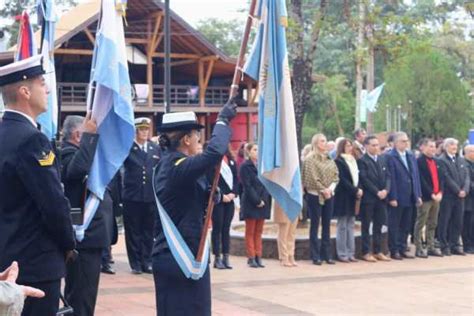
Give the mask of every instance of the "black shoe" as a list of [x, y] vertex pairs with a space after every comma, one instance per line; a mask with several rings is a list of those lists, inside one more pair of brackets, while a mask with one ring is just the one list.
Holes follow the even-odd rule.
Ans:
[[215, 256], [214, 264], [214, 268], [219, 269], [226, 269], [226, 268], [220, 256]]
[[405, 259], [415, 259], [415, 256], [412, 255], [407, 252], [404, 252], [400, 255]]
[[261, 259], [262, 258], [257, 256], [256, 255], [255, 260], [257, 264], [260, 268], [264, 268], [265, 266], [262, 261]]
[[428, 250], [428, 256], [443, 257], [443, 255], [441, 251], [439, 249], [435, 248], [436, 249]]
[[458, 248], [455, 248], [451, 250], [451, 254], [456, 255], [464, 256], [466, 255], [462, 250]]
[[442, 250], [442, 254], [445, 256], [451, 256], [451, 252], [449, 248], [446, 248]]
[[142, 270], [136, 269], [131, 269], [131, 273], [137, 275], [139, 275], [143, 273]]
[[415, 256], [421, 258], [428, 258], [428, 256], [426, 252], [422, 249], [417, 249], [415, 253]]
[[102, 265], [101, 270], [102, 273], [113, 275], [116, 274], [115, 270], [108, 264], [106, 265]]
[[234, 268], [230, 265], [229, 258], [229, 254], [225, 254], [223, 255], [223, 259], [222, 261], [226, 269], [232, 269]]
[[336, 262], [335, 261], [331, 259], [329, 259], [325, 260], [326, 263], [332, 265], [336, 264]]
[[109, 262], [109, 264], [113, 264], [116, 262], [112, 259], [110, 259]]
[[248, 262], [247, 263], [249, 267], [254, 268], [259, 268], [259, 266], [256, 261], [255, 258], [248, 258]]
[[390, 258], [394, 260], [403, 260], [403, 257], [398, 253], [394, 253], [390, 255]]
[[464, 251], [466, 254], [474, 254], [474, 249], [473, 248], [469, 248]]
[[145, 266], [147, 267], [143, 267], [142, 271], [143, 273], [152, 274], [153, 272], [152, 267], [150, 266]]
[[313, 264], [316, 265], [320, 266], [321, 264], [322, 266], [322, 261], [319, 259], [315, 260], [313, 260]]

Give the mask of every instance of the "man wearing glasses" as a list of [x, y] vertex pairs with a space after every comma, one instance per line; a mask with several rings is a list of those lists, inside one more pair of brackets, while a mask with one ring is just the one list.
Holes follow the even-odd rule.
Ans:
[[421, 195], [421, 191], [418, 168], [416, 160], [414, 156], [409, 150], [409, 138], [405, 132], [397, 132], [394, 136], [394, 148], [387, 153], [388, 163], [390, 171], [391, 188], [388, 195], [389, 206], [388, 213], [389, 248], [391, 254], [391, 258], [395, 260], [410, 259], [415, 257], [408, 253], [407, 240], [411, 225], [413, 211], [422, 204]]

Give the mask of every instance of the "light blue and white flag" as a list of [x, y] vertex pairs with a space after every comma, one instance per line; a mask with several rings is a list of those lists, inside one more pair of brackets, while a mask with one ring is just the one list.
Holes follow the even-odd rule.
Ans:
[[37, 121], [41, 126], [41, 131], [50, 139], [54, 139], [57, 132], [58, 112], [58, 104], [56, 78], [54, 54], [55, 25], [58, 19], [55, 5], [53, 0], [37, 0], [38, 23], [41, 27], [41, 51], [40, 53], [43, 57], [43, 65], [46, 73], [45, 73], [44, 77], [49, 90], [47, 111], [38, 116]]
[[99, 140], [94, 159], [88, 179], [88, 189], [91, 193], [86, 202], [85, 209], [84, 224], [76, 228], [76, 238], [81, 241], [87, 228], [97, 209], [100, 200], [102, 200], [107, 186], [125, 160], [133, 143], [135, 133], [133, 112], [131, 98], [131, 87], [128, 69], [122, 14], [116, 9], [115, 0], [102, 0], [101, 13], [98, 28], [91, 72], [91, 79], [90, 86], [95, 88], [95, 93], [90, 93], [92, 105], [92, 118], [96, 119], [98, 127]]
[[258, 136], [259, 154], [258, 162], [259, 178], [272, 196], [286, 213], [290, 220], [295, 220], [302, 208], [302, 190], [296, 132], [296, 128], [286, 40], [287, 12], [285, 0], [263, 0], [258, 3], [256, 15], [260, 20], [257, 36], [253, 47], [244, 69], [249, 76], [259, 81], [260, 90], [259, 105], [259, 132]]
[[380, 96], [383, 90], [385, 83], [384, 83], [380, 85], [373, 90], [368, 93], [365, 99], [366, 107], [368, 111], [373, 112], [376, 110], [377, 103]]
[[378, 100], [383, 90], [385, 83], [383, 83], [371, 91], [369, 92], [366, 90], [362, 90], [361, 95], [360, 119], [361, 122], [366, 122], [367, 120], [367, 112], [374, 112], [376, 109]]

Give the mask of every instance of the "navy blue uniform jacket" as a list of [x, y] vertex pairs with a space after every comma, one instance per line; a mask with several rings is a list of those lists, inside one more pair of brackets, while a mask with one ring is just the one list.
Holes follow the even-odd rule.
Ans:
[[[209, 144], [202, 154], [189, 157], [179, 151], [165, 151], [155, 171], [155, 186], [158, 198], [192, 252], [196, 256], [199, 245], [200, 237], [205, 217], [208, 194], [208, 182], [205, 175], [218, 164], [227, 150], [231, 135], [231, 129], [227, 126], [216, 123]], [[157, 216], [155, 241], [153, 251], [153, 255], [160, 252], [166, 242], [159, 217]]]
[[8, 267], [14, 260], [18, 261], [20, 268], [18, 283], [27, 283], [57, 280], [65, 275], [65, 252], [74, 249], [75, 244], [70, 214], [70, 207], [67, 199], [64, 195], [60, 181], [58, 160], [56, 159], [49, 141], [27, 118], [19, 114], [6, 111], [0, 126], [0, 272]]
[[130, 153], [124, 163], [123, 188], [122, 198], [124, 201], [145, 202], [154, 202], [152, 183], [152, 177], [153, 169], [157, 164], [160, 158], [160, 154], [159, 147], [148, 140], [147, 145], [147, 152], [142, 151], [136, 142], [133, 143]]

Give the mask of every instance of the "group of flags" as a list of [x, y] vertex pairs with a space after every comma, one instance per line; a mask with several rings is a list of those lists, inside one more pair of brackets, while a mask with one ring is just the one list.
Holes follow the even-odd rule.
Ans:
[[[258, 135], [259, 151], [258, 164], [259, 178], [276, 201], [285, 211], [290, 220], [295, 220], [302, 207], [302, 191], [296, 135], [296, 129], [286, 39], [286, 26], [287, 14], [285, 0], [260, 0], [253, 15], [260, 21], [257, 36], [244, 70], [251, 77], [259, 81], [260, 88], [259, 107], [259, 131]], [[100, 139], [88, 181], [88, 188], [91, 193], [86, 203], [84, 224], [76, 227], [76, 238], [80, 241], [96, 211], [107, 185], [123, 163], [132, 145], [134, 136], [133, 113], [131, 102], [131, 89], [127, 63], [123, 21], [123, 12], [117, 9], [117, 0], [103, 0], [96, 38], [91, 72], [88, 108], [97, 122]], [[43, 114], [39, 120], [45, 134], [51, 139], [56, 135], [58, 118], [56, 87], [54, 68], [54, 34], [57, 18], [53, 0], [37, 0], [38, 15], [41, 27], [41, 39], [40, 52], [44, 57], [44, 62], [47, 73], [46, 77], [50, 90], [48, 112]], [[197, 262], [165, 211], [157, 200], [163, 226], [169, 226], [168, 243], [176, 260], [187, 277], [197, 279], [201, 277], [207, 265], [208, 245], [201, 263]], [[23, 59], [37, 53], [34, 45], [33, 34], [28, 16], [25, 12], [22, 16], [18, 45], [17, 59]], [[120, 7], [123, 8], [124, 1], [120, 0]]]
[[[128, 155], [133, 142], [135, 132], [133, 111], [131, 97], [131, 87], [128, 70], [123, 22], [123, 11], [126, 6], [126, 1], [120, 0], [120, 11], [115, 0], [102, 0], [101, 11], [94, 50], [90, 81], [90, 87], [95, 87], [90, 90], [89, 97], [88, 111], [92, 111], [92, 118], [96, 120], [98, 128], [99, 140], [91, 170], [88, 179], [87, 188], [91, 193], [86, 201], [83, 225], [75, 226], [76, 238], [80, 242], [84, 237], [84, 233], [93, 218], [102, 199], [107, 186], [119, 169]], [[38, 51], [34, 41], [33, 31], [28, 14], [25, 10], [20, 17], [20, 26], [15, 57], [16, 61], [30, 57], [39, 53], [43, 56], [43, 66], [46, 73], [44, 77], [49, 89], [48, 102], [48, 110], [37, 118], [43, 132], [51, 141], [55, 138], [58, 127], [58, 101], [54, 60], [55, 38], [55, 25], [58, 20], [54, 0], [37, 0], [37, 6], [38, 23], [41, 28], [40, 50]]]

